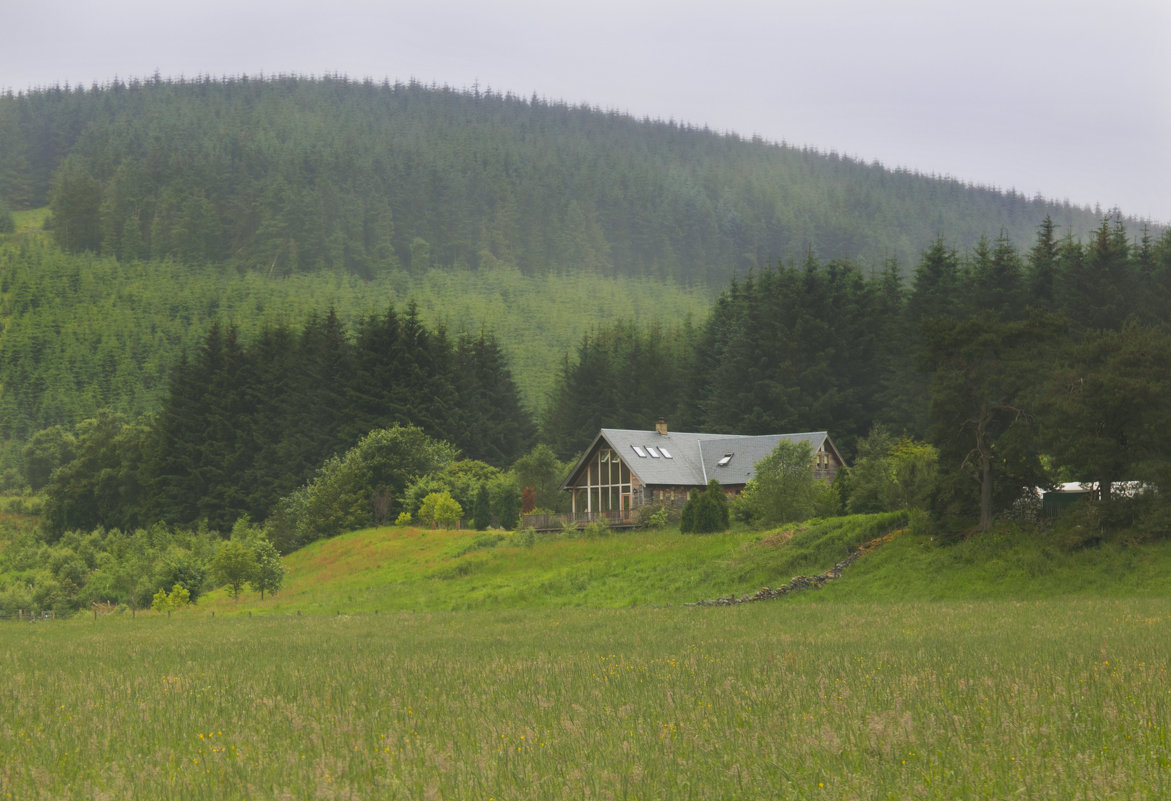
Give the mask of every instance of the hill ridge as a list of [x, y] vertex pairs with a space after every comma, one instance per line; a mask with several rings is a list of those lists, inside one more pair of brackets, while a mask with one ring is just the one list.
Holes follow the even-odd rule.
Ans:
[[92, 90], [59, 88], [0, 97], [0, 194], [14, 209], [51, 204], [58, 239], [67, 249], [96, 251], [128, 258], [171, 256], [195, 263], [218, 260], [272, 275], [333, 268], [370, 278], [401, 267], [417, 274], [435, 266], [462, 271], [506, 262], [530, 274], [563, 270], [646, 276], [713, 287], [749, 270], [815, 254], [875, 268], [893, 259], [907, 272], [921, 252], [940, 236], [962, 251], [1001, 231], [1023, 248], [1047, 215], [1073, 237], [1086, 236], [1100, 220], [1101, 212], [845, 156], [709, 128], [517, 95], [331, 77], [170, 81], [156, 78], [146, 82], [116, 82]]

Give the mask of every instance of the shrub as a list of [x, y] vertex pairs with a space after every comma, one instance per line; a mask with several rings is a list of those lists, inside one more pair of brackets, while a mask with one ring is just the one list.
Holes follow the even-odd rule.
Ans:
[[458, 502], [454, 500], [447, 491], [428, 494], [424, 499], [418, 513], [419, 520], [426, 525], [434, 527], [451, 528], [457, 526], [463, 514], [462, 508]]
[[728, 530], [730, 523], [730, 514], [727, 499], [717, 480], [711, 479], [705, 492], [693, 491], [683, 510], [683, 518], [681, 522], [681, 533], [712, 533]]

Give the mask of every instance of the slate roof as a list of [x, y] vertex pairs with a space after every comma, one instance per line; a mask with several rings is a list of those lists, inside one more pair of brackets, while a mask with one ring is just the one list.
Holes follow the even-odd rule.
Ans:
[[[774, 451], [780, 442], [807, 442], [814, 453], [823, 448], [837, 455], [825, 431], [819, 432], [750, 436], [672, 432], [660, 434], [653, 430], [602, 429], [589, 447], [574, 466], [561, 488], [568, 488], [603, 439], [614, 450], [643, 485], [704, 487], [714, 477], [723, 485], [743, 485], [753, 477], [755, 465]], [[729, 453], [731, 457], [723, 467], [719, 463]], [[648, 455], [642, 457], [636, 449], [640, 449]]]

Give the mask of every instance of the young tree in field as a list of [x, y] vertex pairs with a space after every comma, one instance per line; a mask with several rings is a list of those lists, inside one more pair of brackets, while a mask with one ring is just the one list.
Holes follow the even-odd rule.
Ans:
[[267, 539], [260, 538], [252, 541], [252, 548], [256, 562], [256, 568], [249, 582], [253, 589], [259, 592], [262, 601], [266, 591], [271, 594], [276, 594], [283, 584], [285, 572], [280, 555], [276, 549]]
[[156, 611], [167, 612], [184, 608], [190, 604], [190, 597], [188, 591], [183, 585], [176, 583], [169, 594], [165, 589], [159, 589], [152, 599], [151, 608]]
[[241, 592], [245, 584], [251, 581], [255, 575], [258, 566], [255, 551], [244, 543], [230, 539], [221, 545], [209, 565], [214, 579], [221, 585], [227, 585], [234, 600], [238, 601]]

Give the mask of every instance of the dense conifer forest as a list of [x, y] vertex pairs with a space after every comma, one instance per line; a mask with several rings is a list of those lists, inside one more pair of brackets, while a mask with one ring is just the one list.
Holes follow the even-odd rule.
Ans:
[[420, 85], [286, 77], [266, 80], [115, 81], [103, 87], [50, 89], [0, 97], [0, 197], [14, 210], [51, 205], [55, 237], [63, 248], [135, 259], [174, 257], [191, 263], [222, 262], [271, 275], [330, 269], [370, 278], [400, 267], [418, 274], [430, 268], [475, 269], [506, 262], [529, 274], [566, 270], [642, 276], [721, 286], [733, 275], [814, 254], [874, 269], [891, 259], [908, 266], [940, 234], [964, 250], [1000, 232], [1022, 247], [1046, 215], [1074, 236], [1085, 236], [1102, 216], [1087, 209], [803, 149], [548, 100]]

